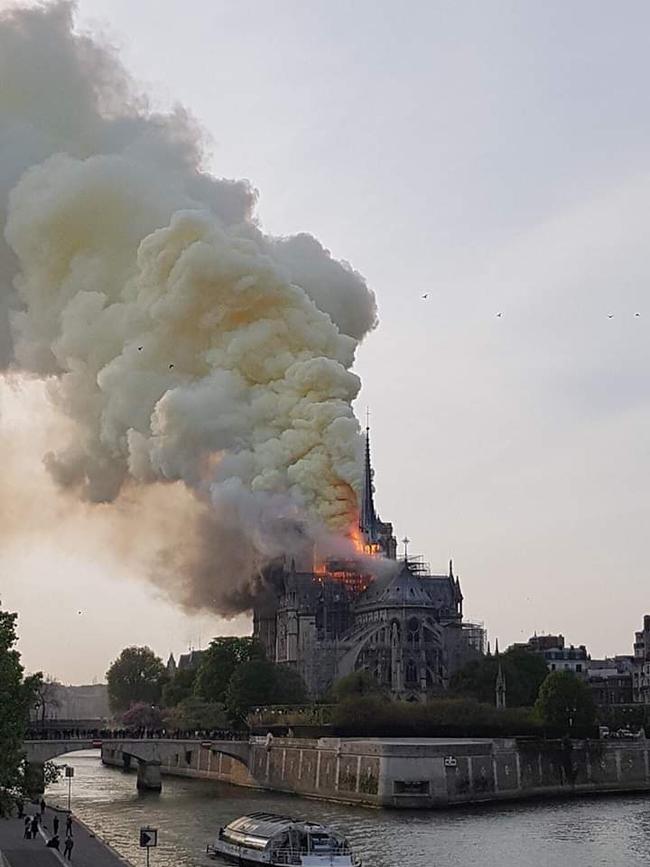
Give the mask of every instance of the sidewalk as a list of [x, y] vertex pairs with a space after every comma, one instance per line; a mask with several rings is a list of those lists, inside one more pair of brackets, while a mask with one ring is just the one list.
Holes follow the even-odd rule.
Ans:
[[[13, 817], [9, 819], [0, 819], [0, 852], [8, 863], [9, 867], [60, 867], [71, 863], [80, 867], [129, 867], [128, 862], [122, 858], [94, 835], [85, 825], [73, 817], [73, 833], [74, 845], [71, 862], [64, 859], [62, 854], [65, 838], [66, 813], [47, 808], [40, 834], [36, 839], [24, 840], [24, 820]], [[45, 843], [52, 833], [52, 821], [56, 811], [60, 819], [59, 836], [61, 841], [60, 852], [46, 848]], [[26, 814], [33, 814], [38, 808], [32, 804], [26, 806]]]

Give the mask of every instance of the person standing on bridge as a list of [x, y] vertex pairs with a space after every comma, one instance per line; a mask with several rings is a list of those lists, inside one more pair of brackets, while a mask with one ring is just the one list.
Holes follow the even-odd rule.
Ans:
[[35, 840], [38, 834], [38, 829], [39, 823], [38, 814], [34, 814], [31, 819], [31, 829], [32, 836]]
[[31, 840], [32, 838], [32, 829], [31, 824], [32, 820], [30, 816], [26, 816], [25, 819], [24, 835], [24, 839]]
[[53, 820], [53, 831], [54, 835], [58, 835], [59, 827], [59, 820], [58, 815], [55, 814]]
[[46, 807], [46, 803], [43, 797], [40, 802], [40, 808], [41, 818], [43, 818], [45, 813]]
[[66, 821], [66, 837], [72, 837], [73, 833], [72, 824], [72, 814], [68, 813]]
[[64, 847], [64, 851], [63, 853], [64, 857], [71, 861], [72, 852], [74, 844], [74, 839], [70, 836], [68, 836], [65, 841]]

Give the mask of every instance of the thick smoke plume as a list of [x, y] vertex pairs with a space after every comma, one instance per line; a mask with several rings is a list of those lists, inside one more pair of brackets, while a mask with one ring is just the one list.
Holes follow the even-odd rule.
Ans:
[[261, 568], [269, 559], [304, 543], [302, 536], [343, 531], [354, 519], [360, 470], [359, 428], [350, 406], [361, 385], [351, 369], [357, 344], [376, 323], [375, 300], [361, 276], [307, 235], [276, 239], [263, 233], [253, 217], [257, 194], [248, 182], [217, 179], [204, 172], [201, 131], [182, 108], [167, 114], [152, 113], [109, 48], [73, 31], [73, 3], [59, 2], [5, 12], [0, 18], [0, 208], [5, 240], [0, 250], [0, 360], [5, 367], [47, 380], [50, 400], [68, 419], [69, 444], [43, 456], [55, 482], [83, 501], [117, 504], [136, 490], [173, 488], [181, 482], [196, 498], [192, 532], [170, 537], [168, 520], [155, 571], [160, 581], [184, 604], [229, 613], [248, 607]]

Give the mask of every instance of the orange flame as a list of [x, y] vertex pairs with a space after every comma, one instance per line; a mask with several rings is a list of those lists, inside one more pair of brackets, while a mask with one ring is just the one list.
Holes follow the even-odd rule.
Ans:
[[[317, 580], [322, 583], [326, 579], [338, 581], [344, 584], [355, 594], [362, 592], [372, 583], [373, 579], [372, 575], [365, 572], [362, 559], [345, 559], [327, 558], [316, 563], [314, 567], [314, 574]], [[346, 537], [351, 541], [357, 554], [364, 556], [380, 556], [382, 552], [381, 546], [376, 543], [367, 543], [355, 520], [351, 525], [346, 533]]]

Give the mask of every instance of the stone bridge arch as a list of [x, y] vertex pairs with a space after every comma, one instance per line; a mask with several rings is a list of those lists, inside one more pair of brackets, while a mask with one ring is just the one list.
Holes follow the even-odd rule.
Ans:
[[26, 740], [23, 744], [26, 759], [29, 764], [42, 765], [46, 762], [66, 754], [86, 750], [101, 748], [101, 741], [88, 739], [86, 740]]
[[23, 745], [27, 763], [33, 767], [33, 777], [43, 779], [43, 767], [46, 762], [69, 753], [90, 749], [101, 749], [102, 761], [107, 764], [117, 765], [127, 769], [137, 762], [137, 787], [142, 790], [161, 790], [161, 767], [177, 757], [185, 757], [201, 750], [206, 750], [214, 754], [227, 756], [239, 763], [250, 773], [250, 741], [194, 739], [122, 738], [80, 739], [44, 740], [26, 740]]
[[133, 761], [137, 762], [138, 779], [137, 786], [139, 790], [155, 790], [160, 791], [162, 787], [161, 772], [165, 765], [178, 767], [184, 769], [189, 768], [193, 757], [200, 755], [201, 751], [207, 751], [216, 755], [221, 754], [235, 760], [250, 773], [250, 745], [248, 741], [212, 740], [142, 739], [116, 739], [105, 741], [102, 746], [102, 761], [106, 764], [119, 766], [126, 770], [133, 768]]
[[44, 777], [44, 767], [45, 763], [64, 755], [91, 749], [98, 750], [102, 744], [97, 740], [87, 739], [74, 739], [72, 740], [24, 740], [23, 745], [23, 750], [28, 767], [30, 785], [35, 793], [41, 793], [45, 790]]

